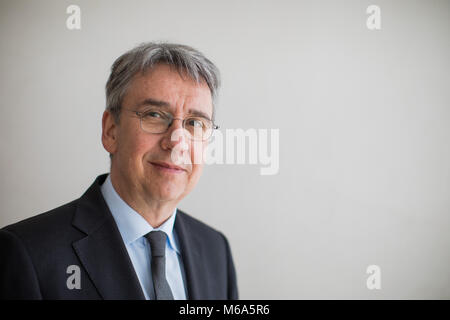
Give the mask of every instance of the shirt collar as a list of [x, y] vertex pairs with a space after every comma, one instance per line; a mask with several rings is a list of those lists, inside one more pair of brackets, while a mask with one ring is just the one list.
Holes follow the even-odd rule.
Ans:
[[113, 186], [109, 175], [101, 187], [101, 191], [118, 227], [120, 233], [126, 245], [127, 245], [137, 240], [153, 230], [159, 230], [165, 232], [167, 235], [169, 246], [179, 254], [178, 246], [174, 236], [174, 224], [177, 210], [176, 207], [170, 218], [157, 228], [153, 228], [142, 216], [133, 209], [118, 195]]

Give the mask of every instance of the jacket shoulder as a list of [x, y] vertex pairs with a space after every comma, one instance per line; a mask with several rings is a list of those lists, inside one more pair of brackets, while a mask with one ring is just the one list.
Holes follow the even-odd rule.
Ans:
[[66, 233], [69, 227], [71, 227], [73, 216], [77, 206], [77, 200], [73, 201], [48, 211], [17, 222], [4, 227], [1, 229], [14, 234], [23, 240], [33, 241], [37, 240], [41, 241], [50, 237], [54, 239]]

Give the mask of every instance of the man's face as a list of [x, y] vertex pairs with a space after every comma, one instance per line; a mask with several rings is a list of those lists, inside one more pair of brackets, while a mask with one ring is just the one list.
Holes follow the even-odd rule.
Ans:
[[[106, 150], [113, 155], [111, 169], [111, 174], [118, 192], [128, 199], [142, 201], [173, 201], [177, 203], [192, 190], [198, 181], [202, 170], [202, 161], [194, 157], [195, 152], [202, 152], [208, 142], [195, 142], [184, 136], [174, 142], [171, 136], [174, 131], [182, 132], [182, 121], [175, 119], [167, 132], [157, 134], [144, 132], [141, 128], [139, 117], [129, 109], [143, 112], [156, 106], [148, 101], [158, 102], [160, 110], [170, 113], [175, 117], [183, 119], [189, 115], [202, 113], [210, 119], [212, 118], [212, 100], [210, 90], [205, 81], [199, 84], [187, 76], [181, 77], [176, 70], [165, 64], [159, 64], [145, 74], [137, 74], [132, 81], [123, 100], [119, 124], [115, 123], [110, 113], [105, 111], [103, 119], [103, 130], [102, 141]], [[177, 153], [176, 156], [183, 159], [183, 163], [175, 163], [184, 170], [166, 169], [164, 165], [175, 165], [172, 153]]]

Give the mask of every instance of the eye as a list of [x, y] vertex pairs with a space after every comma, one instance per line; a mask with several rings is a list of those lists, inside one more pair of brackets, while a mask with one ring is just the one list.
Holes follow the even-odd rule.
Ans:
[[157, 112], [151, 111], [153, 112], [148, 112], [146, 115], [146, 116], [153, 117], [157, 118], [162, 117], [162, 114], [161, 114]]
[[143, 114], [143, 118], [148, 119], [157, 119], [166, 118], [164, 114], [162, 112], [156, 111], [148, 111]]
[[203, 123], [202, 119], [194, 118], [189, 118], [191, 119], [187, 119], [186, 123], [190, 126], [196, 128], [204, 128], [205, 126], [204, 121]]

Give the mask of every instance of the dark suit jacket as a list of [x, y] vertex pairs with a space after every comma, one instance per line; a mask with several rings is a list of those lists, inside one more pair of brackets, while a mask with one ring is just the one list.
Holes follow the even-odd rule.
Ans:
[[[79, 199], [47, 212], [6, 227], [0, 230], [0, 299], [145, 299], [136, 274], [113, 217], [102, 195], [100, 188], [107, 175], [101, 175]], [[178, 210], [174, 227], [179, 238], [181, 254], [186, 276], [187, 299], [237, 299], [238, 295], [235, 270], [228, 242], [224, 235], [201, 222]], [[73, 271], [66, 272], [69, 265], [79, 266], [81, 278], [81, 289], [68, 289], [67, 282]]]

